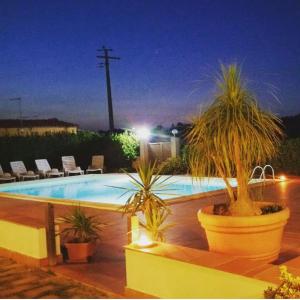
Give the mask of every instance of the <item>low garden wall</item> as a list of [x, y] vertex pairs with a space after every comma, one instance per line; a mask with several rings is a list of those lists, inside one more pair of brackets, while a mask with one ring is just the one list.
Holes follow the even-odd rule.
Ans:
[[[43, 227], [31, 225], [26, 225], [15, 222], [4, 220], [0, 220], [0, 255], [16, 260], [18, 262], [34, 266], [43, 266], [48, 264], [47, 253], [46, 229]], [[60, 251], [59, 235], [56, 238], [56, 253], [59, 257]]]
[[125, 247], [126, 251], [126, 265], [127, 289], [134, 290], [150, 295], [161, 298], [263, 298], [263, 292], [271, 283], [244, 276], [240, 274], [242, 267], [236, 272], [227, 272], [230, 267], [233, 269], [240, 265], [250, 269], [257, 267], [257, 263], [250, 261], [244, 262], [238, 259], [224, 255], [174, 245], [160, 244], [151, 248], [139, 249], [131, 245]]

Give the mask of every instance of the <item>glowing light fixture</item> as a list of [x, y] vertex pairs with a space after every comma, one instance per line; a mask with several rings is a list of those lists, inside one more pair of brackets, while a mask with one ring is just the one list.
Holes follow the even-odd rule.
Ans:
[[134, 243], [135, 246], [139, 248], [147, 248], [155, 246], [156, 243], [151, 239], [146, 235], [148, 234], [142, 233], [141, 233], [138, 240]]
[[137, 128], [136, 131], [137, 137], [140, 139], [144, 139], [144, 140], [149, 138], [151, 134], [150, 130], [146, 127], [139, 127], [141, 128]]
[[285, 175], [280, 175], [279, 178], [279, 180], [284, 181], [287, 179]]
[[172, 133], [174, 137], [178, 134], [178, 131], [175, 127], [174, 129], [172, 129], [171, 133]]

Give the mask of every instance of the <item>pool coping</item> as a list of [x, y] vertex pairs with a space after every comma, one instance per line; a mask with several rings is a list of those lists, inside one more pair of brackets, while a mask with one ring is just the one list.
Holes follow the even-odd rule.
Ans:
[[[79, 205], [83, 207], [99, 209], [117, 212], [123, 213], [122, 209], [123, 205], [108, 203], [99, 203], [91, 201], [84, 201], [66, 198], [62, 199], [47, 197], [36, 196], [20, 194], [16, 194], [5, 192], [0, 192], [0, 198], [12, 199], [19, 200], [28, 201], [32, 201], [44, 203], [49, 203], [59, 205], [66, 205], [70, 206]], [[194, 194], [176, 197], [165, 200], [166, 205], [170, 205], [179, 204], [187, 202], [204, 198], [216, 196], [226, 194], [226, 188], [222, 189]], [[251, 188], [252, 188], [264, 185], [265, 186], [278, 183], [281, 180], [266, 179], [265, 181], [259, 182], [251, 183]], [[76, 178], [82, 178], [88, 176], [91, 178], [97, 176], [96, 174], [90, 174], [84, 175], [76, 176]], [[58, 180], [63, 178], [54, 178], [50, 179], [43, 179], [42, 182], [49, 181]], [[117, 175], [124, 175], [119, 173], [106, 173], [106, 175], [116, 176]], [[24, 185], [32, 183], [32, 181], [25, 181]], [[190, 175], [179, 175], [183, 177], [187, 177]], [[237, 187], [233, 187], [233, 191], [237, 189]], [[10, 183], [4, 184], [9, 185]]]

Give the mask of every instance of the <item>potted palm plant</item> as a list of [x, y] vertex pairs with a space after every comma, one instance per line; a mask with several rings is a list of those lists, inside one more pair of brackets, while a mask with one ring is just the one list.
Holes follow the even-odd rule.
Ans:
[[[262, 164], [275, 155], [282, 136], [280, 121], [275, 115], [260, 108], [255, 97], [248, 88], [241, 75], [240, 68], [235, 64], [227, 66], [222, 65], [220, 74], [217, 79], [217, 91], [211, 104], [202, 111], [199, 116], [194, 119], [192, 128], [187, 137], [189, 145], [189, 164], [192, 175], [196, 177], [207, 176], [218, 176], [224, 180], [229, 198], [229, 203], [224, 206], [222, 214], [217, 214], [213, 206], [204, 208], [198, 212], [198, 218], [201, 224], [205, 229], [210, 250], [226, 253], [257, 260], [271, 261], [278, 258], [283, 230], [289, 216], [289, 209], [284, 207], [279, 211], [268, 214], [263, 214], [271, 204], [254, 202], [248, 185], [252, 168], [256, 165]], [[236, 177], [237, 185], [236, 190], [231, 184], [230, 178]]]
[[153, 241], [164, 241], [165, 237], [164, 234], [167, 229], [172, 226], [171, 224], [165, 225], [164, 224], [167, 218], [171, 214], [171, 210], [159, 196], [159, 195], [166, 194], [171, 189], [168, 189], [168, 179], [172, 176], [162, 178], [160, 174], [160, 169], [156, 168], [156, 163], [148, 164], [142, 161], [136, 167], [138, 178], [127, 172], [125, 172], [129, 177], [133, 186], [132, 188], [126, 188], [116, 187], [118, 188], [125, 189], [125, 193], [129, 193], [131, 194], [122, 208], [123, 212], [131, 216], [135, 216], [140, 210], [144, 219], [139, 221], [142, 227], [144, 227]]
[[80, 206], [76, 206], [69, 215], [59, 218], [58, 222], [67, 226], [60, 233], [66, 241], [64, 246], [67, 248], [69, 261], [72, 262], [87, 262], [91, 258], [95, 251], [96, 246], [96, 242], [100, 237], [101, 227], [105, 224], [100, 222], [95, 216], [87, 216]]

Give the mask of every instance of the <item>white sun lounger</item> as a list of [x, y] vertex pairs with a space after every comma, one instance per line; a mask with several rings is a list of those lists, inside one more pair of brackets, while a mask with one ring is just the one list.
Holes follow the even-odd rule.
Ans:
[[98, 172], [103, 173], [104, 163], [104, 156], [102, 155], [96, 155], [92, 156], [92, 162], [91, 164], [86, 171], [87, 174], [90, 173]]
[[69, 176], [71, 174], [78, 174], [83, 175], [84, 173], [84, 171], [78, 166], [76, 166], [76, 162], [75, 161], [74, 156], [62, 156], [62, 163], [64, 172], [66, 176]]
[[50, 177], [63, 177], [64, 175], [64, 173], [59, 171], [58, 169], [51, 169], [47, 159], [36, 159], [35, 162], [37, 169], [39, 173], [43, 178]]
[[12, 182], [16, 181], [16, 177], [11, 176], [11, 174], [9, 173], [4, 173], [2, 168], [0, 164], [0, 183], [5, 183]]
[[14, 176], [15, 176], [20, 180], [27, 180], [25, 179], [32, 180], [39, 179], [39, 175], [34, 173], [33, 171], [27, 171], [27, 170], [23, 162], [24, 161], [12, 161], [14, 162], [10, 162], [10, 165]]

